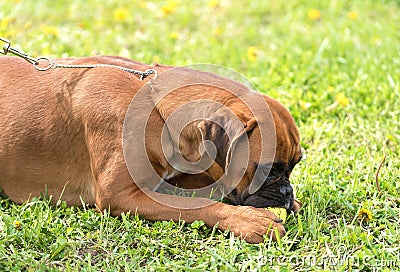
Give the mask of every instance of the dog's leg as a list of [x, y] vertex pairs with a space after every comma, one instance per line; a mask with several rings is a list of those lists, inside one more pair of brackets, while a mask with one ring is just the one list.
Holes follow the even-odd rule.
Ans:
[[[152, 220], [182, 220], [188, 223], [198, 220], [203, 220], [208, 227], [212, 227], [218, 225], [218, 229], [225, 230], [229, 229], [236, 236], [243, 238], [247, 241], [253, 243], [263, 242], [263, 237], [266, 233], [274, 239], [276, 239], [274, 228], [276, 228], [281, 236], [284, 235], [285, 231], [282, 224], [278, 223], [279, 219], [264, 210], [246, 206], [234, 206], [202, 198], [192, 198], [167, 195], [160, 195], [159, 193], [149, 192], [146, 195], [142, 193], [143, 202], [153, 202], [155, 209], [159, 208], [158, 212], [154, 215], [154, 210], [147, 211], [138, 209], [139, 216], [142, 213], [146, 218], [146, 213], [150, 212], [149, 216], [154, 216], [154, 218], [148, 217]], [[180, 203], [184, 202], [187, 207], [183, 209], [175, 208], [169, 205], [177, 202]], [[156, 203], [149, 197], [157, 199]], [[161, 203], [168, 203], [167, 205]]]
[[284, 235], [285, 231], [283, 226], [275, 215], [265, 210], [246, 206], [233, 206], [226, 204], [203, 198], [195, 198], [166, 195], [154, 192], [144, 191], [136, 186], [131, 178], [122, 155], [117, 152], [110, 156], [104, 157], [99, 161], [92, 161], [97, 169], [94, 173], [97, 180], [97, 188], [96, 203], [100, 209], [110, 209], [110, 213], [114, 216], [118, 216], [122, 213], [130, 212], [135, 213], [149, 220], [170, 220], [177, 221], [182, 220], [188, 223], [198, 220], [203, 220], [208, 227], [212, 227], [218, 224], [218, 229], [225, 230], [229, 229], [236, 236], [242, 237], [247, 241], [253, 243], [263, 242], [263, 235], [266, 234], [276, 240], [274, 228], [277, 229], [280, 235]]

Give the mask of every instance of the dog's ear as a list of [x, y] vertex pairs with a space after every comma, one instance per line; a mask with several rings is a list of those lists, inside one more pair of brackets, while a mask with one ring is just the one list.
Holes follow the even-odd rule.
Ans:
[[231, 156], [238, 139], [246, 133], [250, 131], [255, 127], [257, 123], [254, 117], [247, 117], [242, 114], [233, 114], [230, 110], [225, 107], [222, 107], [214, 113], [209, 118], [198, 123], [197, 127], [198, 127], [202, 136], [202, 142], [207, 141], [213, 142], [216, 148], [217, 152], [215, 160], [226, 171], [228, 167]]

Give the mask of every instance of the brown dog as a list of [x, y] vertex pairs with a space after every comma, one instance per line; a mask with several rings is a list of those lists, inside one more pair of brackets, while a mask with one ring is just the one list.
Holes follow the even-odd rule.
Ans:
[[[263, 103], [269, 107], [270, 118], [258, 117], [249, 105], [256, 100], [256, 93], [239, 83], [213, 74], [188, 69], [167, 67], [158, 65], [150, 66], [118, 57], [93, 57], [74, 59], [56, 59], [56, 63], [73, 64], [111, 64], [143, 71], [150, 68], [157, 70], [159, 77], [154, 80], [150, 77], [142, 81], [135, 75], [111, 67], [93, 68], [51, 69], [47, 71], [38, 71], [30, 64], [16, 57], [0, 57], [0, 189], [14, 202], [21, 203], [47, 190], [55, 203], [59, 199], [65, 200], [69, 205], [80, 205], [84, 202], [102, 209], [109, 209], [113, 216], [132, 211], [149, 220], [183, 220], [187, 223], [202, 219], [209, 228], [217, 224], [219, 229], [230, 231], [252, 243], [262, 242], [265, 233], [275, 238], [274, 227], [283, 235], [285, 231], [277, 216], [261, 208], [269, 206], [284, 207], [288, 210], [298, 210], [299, 204], [293, 199], [293, 190], [289, 183], [290, 172], [301, 157], [298, 132], [292, 117], [280, 103], [266, 96], [262, 96]], [[227, 188], [228, 196], [234, 205], [227, 204], [204, 198], [177, 196], [155, 192], [160, 180], [189, 189], [203, 188], [220, 180], [219, 186]], [[214, 103], [198, 104], [189, 108], [200, 114], [209, 114], [210, 118], [201, 117], [179, 126], [181, 115], [174, 119], [174, 113], [193, 101], [207, 101]], [[176, 160], [178, 155], [202, 170], [190, 172]], [[275, 135], [264, 145], [260, 142], [265, 134]], [[263, 148], [274, 152], [274, 157], [262, 155]], [[205, 147], [204, 141], [214, 144], [214, 153]], [[143, 144], [135, 141], [143, 129]], [[139, 99], [141, 94], [143, 99], [130, 108], [134, 97]], [[274, 131], [262, 131], [261, 124]], [[158, 179], [151, 175], [149, 168], [158, 175]], [[241, 154], [247, 154], [247, 160], [242, 160]], [[151, 106], [148, 114], [140, 114]], [[145, 127], [140, 123], [146, 118]], [[137, 177], [142, 181], [132, 180]]]

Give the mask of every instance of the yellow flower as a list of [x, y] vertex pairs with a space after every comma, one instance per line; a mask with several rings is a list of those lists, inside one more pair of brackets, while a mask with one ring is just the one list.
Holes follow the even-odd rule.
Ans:
[[44, 34], [48, 35], [57, 36], [59, 35], [59, 31], [55, 26], [47, 25], [42, 25], [41, 28], [42, 32], [44, 32]]
[[303, 100], [300, 100], [299, 104], [300, 104], [301, 109], [305, 110], [311, 107], [313, 105], [309, 102], [307, 102]]
[[358, 213], [358, 217], [363, 221], [366, 220], [364, 221], [369, 221], [373, 218], [372, 213], [372, 212], [367, 209], [363, 208], [361, 208]]
[[180, 36], [178, 32], [171, 32], [170, 34], [170, 38], [174, 40], [180, 39], [179, 38]]
[[308, 12], [308, 18], [312, 20], [316, 20], [320, 19], [321, 16], [321, 12], [317, 9], [310, 9]]
[[159, 63], [160, 61], [160, 57], [156, 55], [156, 56], [153, 57], [153, 63]]
[[257, 47], [253, 46], [250, 46], [247, 51], [247, 57], [250, 62], [255, 62], [257, 60], [259, 51]]
[[130, 16], [130, 13], [128, 9], [126, 8], [119, 8], [115, 10], [114, 9], [113, 15], [114, 19], [119, 22], [123, 22], [127, 20]]
[[5, 38], [6, 37], [10, 38], [15, 36], [17, 32], [15, 30], [11, 29], [8, 31], [7, 31], [3, 34]]
[[24, 25], [24, 29], [28, 29], [31, 28], [32, 24], [32, 22], [31, 21], [27, 21]]
[[138, 2], [140, 3], [138, 4], [140, 8], [145, 9], [148, 7], [147, 2], [143, 1], [140, 1], [142, 2]]
[[0, 22], [0, 29], [4, 30], [7, 29], [8, 26], [10, 21], [9, 17], [4, 17]]
[[72, 227], [68, 227], [66, 230], [66, 233], [67, 235], [71, 233], [74, 229]]
[[15, 220], [13, 224], [14, 224], [14, 226], [17, 230], [21, 230], [21, 222], [19, 220]]
[[344, 93], [338, 93], [335, 97], [337, 103], [345, 107], [349, 105], [349, 100], [345, 95]]
[[161, 9], [164, 15], [168, 15], [174, 13], [176, 9], [178, 4], [178, 1], [174, 0], [167, 0], [165, 4], [163, 5]]
[[208, 7], [212, 8], [216, 8], [218, 5], [219, 4], [217, 0], [209, 0], [208, 3]]
[[217, 37], [221, 36], [222, 32], [222, 29], [218, 27], [216, 29], [215, 27], [213, 34], [215, 34], [213, 35]]
[[328, 92], [332, 92], [336, 89], [332, 86], [329, 86], [327, 89]]
[[358, 18], [358, 14], [355, 12], [348, 12], [347, 15], [347, 17], [353, 20], [359, 19]]

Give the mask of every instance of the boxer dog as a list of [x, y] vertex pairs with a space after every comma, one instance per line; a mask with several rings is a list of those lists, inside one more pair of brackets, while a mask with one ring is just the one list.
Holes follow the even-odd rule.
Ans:
[[[52, 196], [52, 201], [64, 200], [69, 205], [80, 205], [84, 203], [102, 210], [107, 209], [114, 217], [131, 211], [148, 220], [182, 220], [187, 223], [202, 219], [208, 227], [216, 226], [222, 230], [227, 230], [251, 243], [263, 243], [265, 234], [276, 240], [275, 234], [284, 235], [285, 230], [279, 218], [263, 207], [284, 207], [289, 211], [299, 209], [299, 202], [295, 201], [289, 179], [290, 173], [301, 157], [299, 134], [294, 121], [286, 108], [274, 99], [251, 90], [241, 83], [210, 73], [195, 70], [157, 65], [147, 65], [118, 57], [98, 56], [77, 59], [56, 59], [56, 63], [77, 65], [92, 64], [105, 64], [139, 70], [155, 69], [158, 74], [157, 78], [150, 76], [141, 81], [137, 75], [113, 67], [54, 69], [39, 72], [32, 65], [17, 57], [0, 57], [0, 186], [2, 193], [16, 203], [22, 203], [45, 192]], [[228, 188], [226, 198], [230, 200], [230, 204], [203, 197], [182, 196], [156, 192], [160, 180], [187, 189], [197, 189], [209, 186], [219, 181], [218, 186]], [[262, 97], [255, 105], [265, 104], [269, 110], [265, 111], [268, 119], [257, 113], [248, 105], [257, 100], [255, 96]], [[179, 124], [181, 118], [186, 118], [196, 112], [200, 116], [184, 124]], [[175, 111], [183, 109], [186, 104], [192, 112], [174, 116]], [[179, 160], [174, 160], [178, 155], [185, 161], [191, 163], [188, 167], [179, 166]], [[272, 150], [273, 156], [263, 156], [263, 149]], [[262, 144], [262, 138], [269, 134], [272, 140]], [[189, 104], [194, 101], [208, 101], [204, 104]], [[214, 148], [208, 149], [205, 143], [212, 144]], [[190, 171], [190, 165], [198, 170]], [[137, 103], [139, 95], [142, 100]]]

